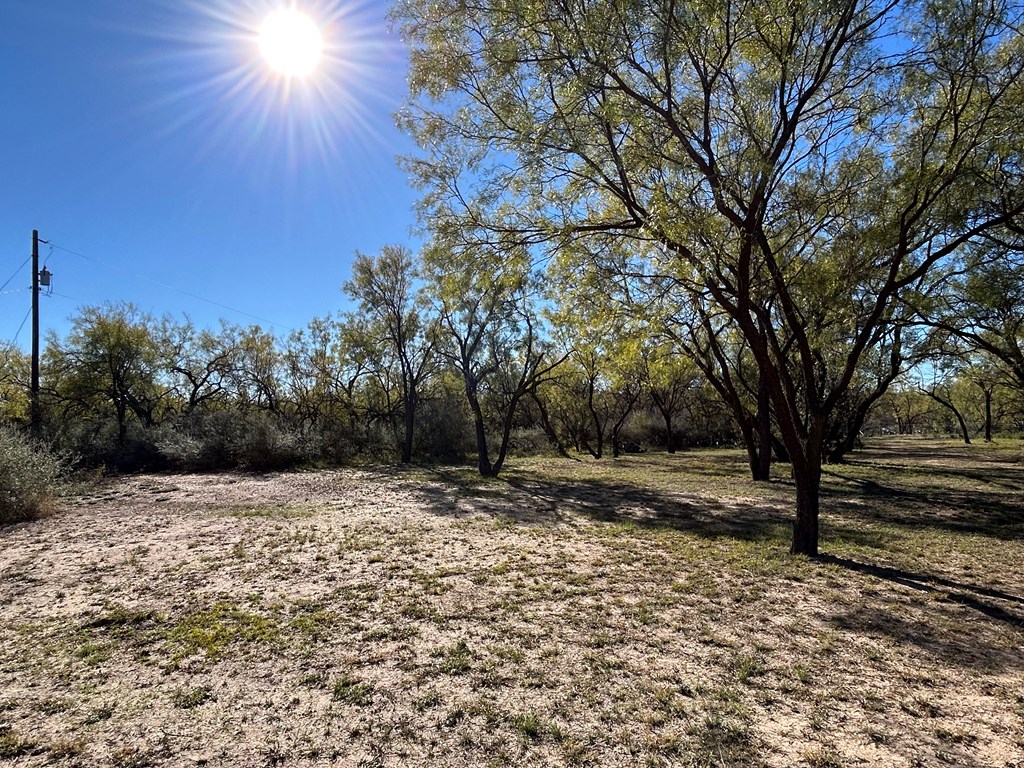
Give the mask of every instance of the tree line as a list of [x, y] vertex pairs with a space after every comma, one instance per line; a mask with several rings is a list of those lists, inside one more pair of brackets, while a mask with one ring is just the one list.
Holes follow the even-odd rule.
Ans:
[[[598, 281], [548, 270], [545, 276], [525, 260], [494, 271], [454, 270], [448, 258], [389, 245], [373, 256], [357, 254], [344, 289], [356, 307], [348, 314], [310, 320], [307, 326], [281, 338], [257, 326], [222, 325], [202, 330], [186, 319], [156, 318], [128, 303], [79, 308], [65, 337], [49, 334], [42, 362], [43, 431], [47, 442], [84, 465], [118, 470], [161, 469], [207, 470], [239, 467], [270, 469], [318, 462], [332, 464], [360, 461], [475, 461], [482, 476], [498, 475], [510, 451], [615, 457], [624, 451], [737, 444], [746, 447], [752, 480], [768, 480], [773, 460], [788, 460], [755, 360], [740, 334], [721, 334], [711, 346], [694, 331], [661, 318], [663, 332], [652, 333], [649, 319], [627, 311]], [[925, 430], [973, 436], [1024, 432], [1023, 382], [1012, 379], [1012, 368], [967, 340], [977, 329], [963, 321], [951, 335], [947, 319], [913, 328], [915, 357], [888, 362], [904, 372], [881, 397], [874, 397], [881, 374], [869, 367], [860, 373], [864, 383], [849, 400], [846, 430], [835, 433], [829, 457], [840, 461], [864, 429], [902, 434]], [[7, 424], [27, 426], [29, 361], [23, 352], [7, 348], [0, 377], [0, 408]], [[1014, 310], [1024, 316], [1024, 300]]]

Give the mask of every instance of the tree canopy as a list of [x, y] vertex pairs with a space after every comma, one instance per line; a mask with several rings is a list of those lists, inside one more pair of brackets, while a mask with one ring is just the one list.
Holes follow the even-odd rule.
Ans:
[[[772, 417], [792, 464], [798, 499], [792, 551], [817, 554], [820, 473], [827, 441], [849, 414], [851, 392], [865, 380], [865, 362], [901, 359], [902, 297], [986, 233], [1017, 224], [1024, 206], [1020, 151], [1023, 129], [1021, 7], [1013, 3], [940, 0], [931, 2], [703, 0], [551, 0], [542, 2], [399, 0], [395, 16], [412, 49], [411, 97], [403, 122], [423, 151], [407, 163], [423, 187], [423, 217], [437, 242], [450, 249], [549, 250], [557, 259], [598, 261], [637, 286], [655, 279], [680, 295], [728, 318], [755, 362], [769, 395]], [[876, 379], [882, 389], [893, 379], [891, 370]]]

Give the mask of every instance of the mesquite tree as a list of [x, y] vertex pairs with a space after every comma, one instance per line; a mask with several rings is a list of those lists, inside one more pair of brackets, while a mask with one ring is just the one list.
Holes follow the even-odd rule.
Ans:
[[352, 269], [353, 276], [344, 286], [345, 292], [359, 303], [359, 311], [373, 345], [392, 358], [397, 375], [402, 423], [401, 463], [411, 463], [417, 411], [425, 383], [433, 372], [435, 361], [435, 346], [431, 323], [424, 315], [425, 300], [415, 280], [415, 266], [412, 252], [400, 246], [385, 246], [376, 257], [357, 253]]
[[610, 240], [629, 238], [657, 271], [677, 278], [681, 293], [693, 286], [725, 313], [750, 350], [767, 388], [775, 426], [791, 462], [797, 496], [791, 551], [815, 556], [818, 550], [819, 488], [827, 438], [867, 355], [886, 343], [898, 300], [972, 240], [1018, 219], [1024, 206], [1020, 150], [1023, 134], [1021, 6], [999, 1], [751, 0], [527, 0], [398, 0], [395, 16], [412, 50], [411, 96], [404, 123], [423, 151], [408, 164], [423, 186], [423, 216], [429, 227], [446, 241], [551, 248], [593, 259]]

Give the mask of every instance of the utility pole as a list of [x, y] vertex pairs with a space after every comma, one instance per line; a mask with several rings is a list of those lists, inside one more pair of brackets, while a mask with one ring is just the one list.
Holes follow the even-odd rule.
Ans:
[[30, 423], [32, 434], [38, 438], [41, 431], [41, 418], [39, 398], [39, 258], [39, 241], [38, 230], [33, 230], [32, 238], [32, 346], [30, 396]]

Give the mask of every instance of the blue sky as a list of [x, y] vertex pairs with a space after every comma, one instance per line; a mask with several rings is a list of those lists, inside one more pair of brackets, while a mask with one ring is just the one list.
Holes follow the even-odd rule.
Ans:
[[[406, 53], [398, 35], [388, 32], [385, 2], [313, 0], [1, 0], [0, 11], [0, 282], [14, 276], [0, 297], [0, 341], [12, 340], [30, 305], [30, 267], [18, 267], [30, 253], [33, 228], [59, 249], [41, 245], [41, 255], [53, 276], [53, 295], [41, 299], [42, 328], [64, 333], [77, 306], [128, 300], [157, 315], [189, 316], [200, 326], [215, 326], [220, 318], [241, 324], [257, 323], [282, 334], [314, 317], [350, 307], [340, 292], [355, 250], [374, 253], [387, 243], [410, 243], [415, 194], [394, 159], [413, 150], [411, 143], [394, 128], [393, 115], [405, 95]], [[325, 42], [325, 56], [315, 75], [306, 81], [288, 81], [269, 72], [254, 39], [263, 18], [284, 4], [295, 4], [318, 22]], [[24, 349], [29, 345], [28, 323], [16, 339]]]

